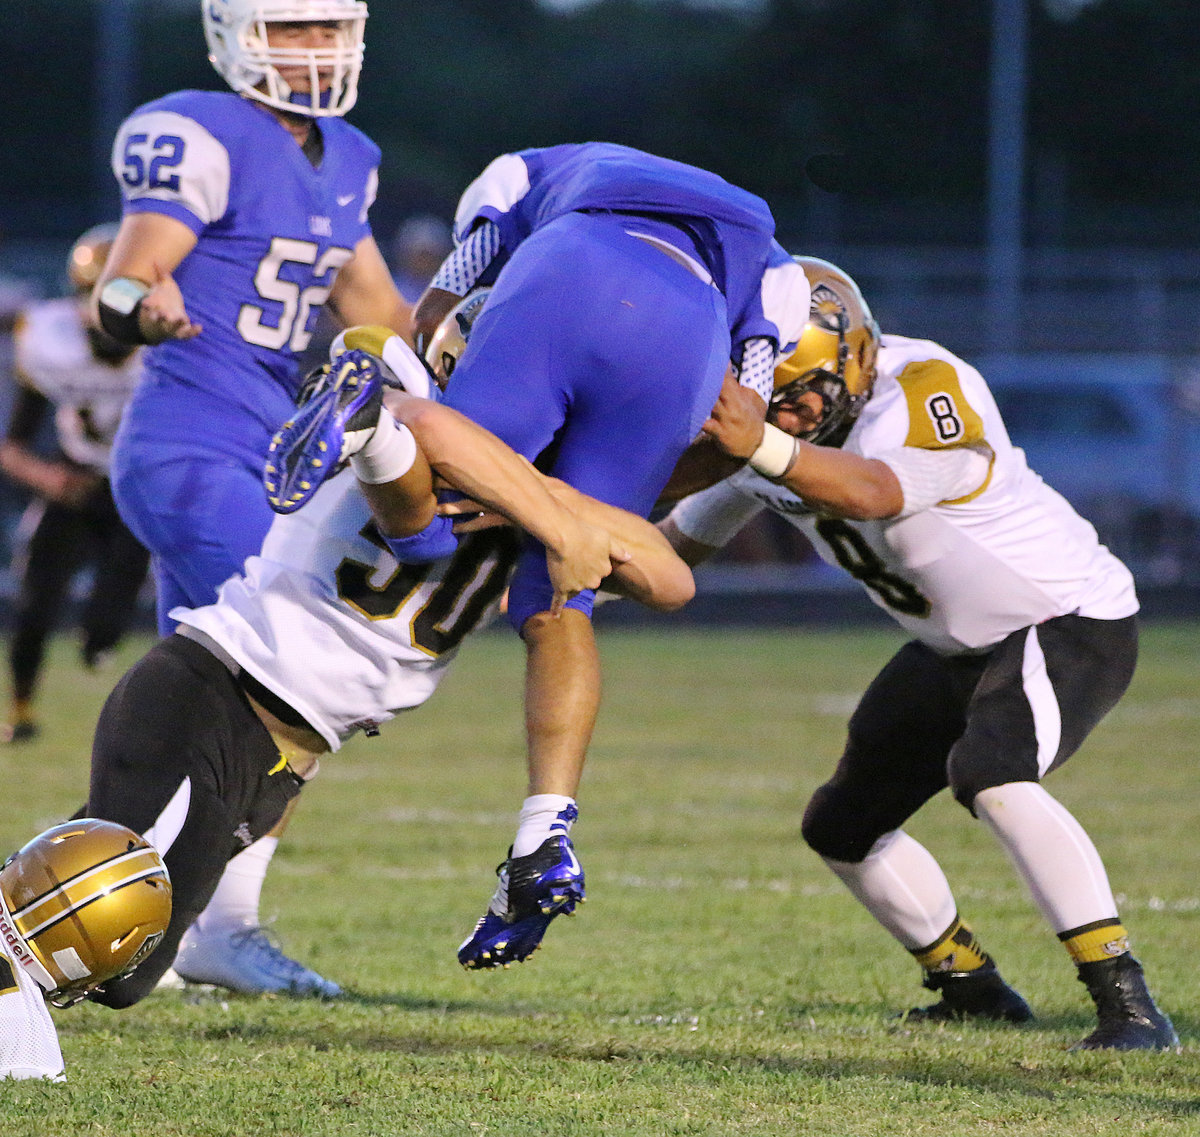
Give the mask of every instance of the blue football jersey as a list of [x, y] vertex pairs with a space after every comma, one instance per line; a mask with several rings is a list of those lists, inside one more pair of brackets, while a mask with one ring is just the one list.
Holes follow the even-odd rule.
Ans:
[[175, 272], [190, 318], [204, 328], [196, 339], [163, 343], [145, 352], [146, 378], [130, 406], [123, 442], [172, 443], [185, 450], [198, 445], [258, 466], [270, 435], [290, 411], [299, 380], [299, 361], [337, 274], [369, 231], [367, 216], [377, 190], [379, 149], [358, 130], [336, 117], [318, 121], [325, 148], [316, 168], [284, 127], [265, 107], [229, 92], [180, 91], [140, 107], [123, 123], [114, 144], [111, 164], [123, 192], [125, 212], [159, 211], [184, 223], [197, 235], [197, 243]]
[[788, 259], [773, 239], [775, 221], [765, 201], [708, 171], [619, 145], [593, 142], [527, 150], [498, 157], [463, 194], [455, 217], [456, 236], [461, 242], [480, 218], [498, 225], [504, 254], [509, 254], [536, 229], [570, 212], [618, 212], [670, 219], [690, 236], [693, 251], [726, 299], [733, 344], [763, 335], [782, 347], [792, 338], [763, 312], [762, 286], [765, 272]]

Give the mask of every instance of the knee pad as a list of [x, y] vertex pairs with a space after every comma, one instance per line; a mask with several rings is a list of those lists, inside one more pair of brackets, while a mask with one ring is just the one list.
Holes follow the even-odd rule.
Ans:
[[802, 820], [801, 831], [804, 840], [814, 852], [827, 859], [852, 863], [862, 862], [881, 834], [868, 832], [832, 783], [826, 783], [814, 793], [807, 806]]

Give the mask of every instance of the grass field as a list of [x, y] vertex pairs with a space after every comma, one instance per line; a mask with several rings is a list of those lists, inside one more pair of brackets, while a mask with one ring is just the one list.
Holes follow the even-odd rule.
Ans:
[[[832, 767], [854, 698], [900, 641], [889, 632], [605, 632], [606, 695], [574, 830], [591, 898], [575, 920], [559, 919], [530, 963], [497, 973], [464, 973], [453, 952], [485, 904], [523, 792], [520, 646], [512, 636], [484, 636], [469, 646], [438, 696], [374, 740], [359, 739], [322, 766], [276, 859], [263, 906], [289, 950], [348, 987], [349, 998], [332, 1004], [159, 993], [123, 1014], [88, 1005], [56, 1014], [70, 1079], [66, 1085], [0, 1084], [0, 1136], [35, 1137], [462, 1134], [567, 1137], [694, 1135], [1061, 1135], [1200, 1134], [1200, 887], [1196, 868], [1200, 627], [1148, 627], [1133, 690], [1050, 787], [1089, 829], [1106, 859], [1137, 952], [1183, 1040], [1183, 1054], [1066, 1053], [1091, 1026], [1091, 1006], [1066, 957], [989, 835], [948, 799], [934, 801], [909, 828], [942, 859], [964, 914], [1039, 1016], [1031, 1027], [906, 1027], [893, 1013], [930, 999], [910, 958], [869, 920], [798, 838], [803, 803]], [[11, 849], [82, 801], [91, 724], [115, 676], [80, 673], [66, 641], [57, 645], [44, 696], [46, 732], [31, 746], [0, 750], [0, 847]]]

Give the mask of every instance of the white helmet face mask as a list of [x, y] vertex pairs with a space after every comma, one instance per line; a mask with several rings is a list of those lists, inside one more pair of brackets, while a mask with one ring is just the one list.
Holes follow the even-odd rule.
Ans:
[[[311, 117], [343, 116], [355, 104], [362, 61], [367, 5], [359, 0], [201, 0], [203, 25], [211, 63], [232, 89], [274, 108]], [[268, 25], [276, 23], [337, 23], [338, 29], [334, 43], [319, 48], [273, 47], [268, 42]], [[307, 68], [311, 93], [291, 90], [279, 68]], [[328, 79], [322, 91], [322, 71]]]

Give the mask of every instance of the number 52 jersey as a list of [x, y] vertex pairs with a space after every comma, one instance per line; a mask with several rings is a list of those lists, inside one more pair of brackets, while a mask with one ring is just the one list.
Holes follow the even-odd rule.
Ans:
[[191, 320], [204, 328], [195, 340], [165, 342], [144, 353], [149, 377], [135, 397], [133, 426], [139, 439], [165, 441], [187, 437], [193, 423], [231, 455], [258, 466], [266, 438], [289, 413], [298, 383], [299, 361], [340, 268], [350, 260], [359, 241], [370, 233], [367, 217], [377, 191], [379, 150], [366, 136], [337, 117], [319, 122], [324, 151], [315, 166], [282, 124], [262, 105], [231, 92], [176, 91], [138, 109], [124, 122], [113, 144], [112, 167], [123, 195], [125, 213], [158, 212], [180, 221], [197, 235], [197, 243], [174, 273]]
[[346, 469], [322, 486], [303, 510], [275, 518], [259, 555], [247, 559], [244, 574], [225, 581], [214, 605], [171, 611], [171, 617], [198, 631], [300, 715], [335, 749], [358, 730], [373, 731], [400, 712], [422, 704], [436, 689], [465, 636], [494, 618], [520, 547], [520, 534], [506, 526], [464, 536], [452, 556], [428, 565], [401, 565], [374, 528], [368, 507], [352, 471]]
[[847, 520], [815, 514], [799, 497], [746, 467], [727, 480], [680, 503], [671, 516], [685, 536], [719, 548], [764, 507], [774, 510], [803, 532], [824, 561], [847, 570], [888, 613], [912, 635], [943, 655], [987, 649], [1018, 629], [1069, 613], [1103, 619], [1121, 619], [1139, 610], [1129, 570], [1099, 542], [1095, 528], [1027, 466], [1023, 451], [1012, 445], [988, 387], [979, 372], [934, 342], [884, 335], [873, 394], [841, 449], [869, 458], [881, 458], [905, 445], [933, 451], [966, 445], [989, 454], [991, 461], [986, 478], [973, 492], [908, 516], [874, 521]]

